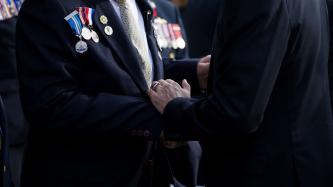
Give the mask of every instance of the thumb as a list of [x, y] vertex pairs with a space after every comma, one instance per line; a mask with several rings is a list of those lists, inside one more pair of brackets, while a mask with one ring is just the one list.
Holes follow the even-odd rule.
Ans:
[[182, 88], [187, 90], [190, 91], [191, 91], [191, 87], [189, 83], [188, 83], [186, 79], [185, 78], [182, 82]]

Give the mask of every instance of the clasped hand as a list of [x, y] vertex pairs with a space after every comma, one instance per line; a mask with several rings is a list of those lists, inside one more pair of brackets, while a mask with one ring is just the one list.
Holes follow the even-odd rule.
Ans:
[[[180, 85], [176, 82], [172, 80], [168, 79], [169, 80], [164, 80], [154, 81], [150, 90], [148, 94], [151, 100], [151, 101], [158, 111], [162, 114], [164, 113], [165, 108], [169, 102], [176, 98], [182, 97], [185, 98], [190, 98], [191, 96], [191, 87], [185, 78], [182, 82], [182, 85]], [[197, 76], [199, 81], [199, 85], [201, 89], [205, 89], [207, 88], [207, 84], [210, 64], [211, 56], [209, 55], [199, 60], [197, 67]]]

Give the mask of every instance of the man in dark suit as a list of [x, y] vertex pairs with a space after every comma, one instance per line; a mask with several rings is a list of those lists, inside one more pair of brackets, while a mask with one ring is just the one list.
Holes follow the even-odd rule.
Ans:
[[[152, 186], [152, 168], [154, 164], [154, 153], [163, 128], [161, 116], [151, 104], [147, 92], [152, 80], [157, 80], [163, 78], [163, 65], [151, 25], [152, 11], [148, 3], [143, 0], [132, 1], [86, 0], [71, 1], [65, 0], [27, 0], [23, 6], [20, 13], [17, 30], [17, 42], [18, 68], [23, 108], [30, 126], [22, 177], [22, 187], [69, 187], [78, 186], [111, 187], [147, 187]], [[189, 77], [192, 83], [198, 82], [197, 71], [197, 62], [186, 62], [182, 63], [164, 64], [170, 69], [182, 72], [184, 77]]]
[[160, 85], [150, 92], [151, 99], [160, 112], [164, 114], [165, 119], [168, 123], [166, 133], [170, 138], [177, 139], [202, 138], [205, 157], [205, 172], [207, 187], [233, 186], [242, 187], [333, 187], [333, 124], [329, 96], [328, 76], [327, 67], [329, 48], [329, 31], [326, 0], [295, 0], [291, 1], [279, 0], [225, 0], [224, 8], [218, 24], [213, 53], [208, 96], [200, 100], [185, 98], [189, 96], [189, 85], [184, 82], [182, 87], [171, 81], [160, 81]]

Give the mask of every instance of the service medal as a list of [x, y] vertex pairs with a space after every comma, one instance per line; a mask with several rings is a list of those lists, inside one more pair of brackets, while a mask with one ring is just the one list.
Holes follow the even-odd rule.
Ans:
[[88, 49], [87, 43], [81, 40], [80, 41], [76, 43], [75, 47], [76, 51], [77, 52], [81, 54], [85, 53]]
[[93, 30], [91, 32], [92, 39], [95, 43], [99, 43], [99, 37], [97, 33]]
[[85, 26], [82, 28], [82, 34], [81, 32], [82, 37], [86, 40], [90, 40], [92, 38], [92, 34], [90, 30], [90, 29]]
[[82, 40], [82, 35], [83, 25], [80, 19], [79, 12], [75, 10], [70, 14], [65, 17], [65, 19], [69, 24], [71, 28], [75, 35], [76, 36], [81, 40], [79, 41], [75, 44], [75, 48], [76, 52], [81, 53], [79, 54], [85, 53], [88, 49], [87, 43], [83, 41]]
[[182, 38], [178, 38], [177, 41], [176, 39], [177, 45], [180, 49], [185, 49], [186, 45], [186, 44], [185, 40], [181, 37]]

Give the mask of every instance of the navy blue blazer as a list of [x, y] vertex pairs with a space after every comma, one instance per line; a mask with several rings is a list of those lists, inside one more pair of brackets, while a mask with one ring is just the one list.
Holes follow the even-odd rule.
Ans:
[[326, 0], [225, 0], [214, 41], [212, 66], [210, 71], [209, 92], [207, 97], [199, 100], [178, 98], [169, 103], [165, 111], [165, 119], [169, 121], [167, 133], [174, 138], [202, 138], [205, 158], [205, 171], [207, 187], [231, 186], [244, 187], [292, 187], [296, 186], [307, 187], [328, 187], [333, 186], [333, 125], [330, 103], [327, 65], [329, 54], [329, 30]]
[[[161, 115], [157, 111], [150, 102], [147, 92], [148, 88], [140, 68], [138, 56], [109, 0], [29, 0], [24, 3], [18, 20], [17, 35], [17, 52], [20, 87], [23, 108], [30, 127], [29, 137], [23, 169], [22, 186], [44, 187], [61, 186], [95, 186], [102, 187], [117, 186], [149, 187], [151, 183], [154, 152], [156, 145], [155, 140], [159, 139], [163, 126]], [[88, 52], [81, 54], [76, 52], [74, 45], [79, 41], [64, 18], [78, 7], [90, 7], [95, 9], [94, 22], [93, 27], [100, 37], [100, 42], [86, 41], [88, 45]], [[171, 66], [179, 71], [186, 70], [183, 76], [192, 75], [193, 81], [196, 82], [196, 63], [163, 64], [158, 54], [159, 52], [151, 25], [152, 11], [148, 3], [144, 0], [137, 0], [144, 19], [148, 42], [154, 64], [154, 81], [163, 78], [164, 66]], [[107, 24], [113, 28], [113, 34], [109, 36], [104, 32], [105, 25], [99, 20], [102, 15], [106, 16], [108, 20]]]
[[7, 187], [12, 187], [13, 185], [11, 181], [12, 181], [10, 175], [10, 168], [8, 167], [9, 161], [9, 155], [8, 148], [9, 144], [8, 140], [7, 123], [5, 112], [5, 109], [3, 103], [1, 95], [0, 97], [0, 186]]

